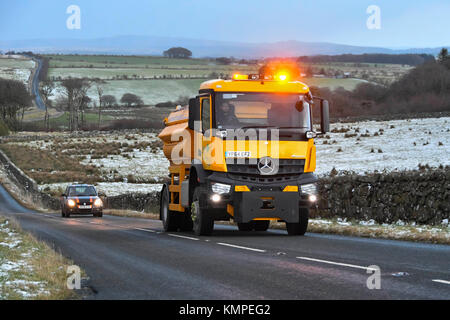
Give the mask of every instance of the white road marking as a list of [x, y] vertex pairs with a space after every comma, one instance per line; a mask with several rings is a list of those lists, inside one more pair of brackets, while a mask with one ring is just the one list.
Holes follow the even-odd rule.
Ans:
[[196, 240], [196, 241], [201, 239], [186, 236], [174, 234], [166, 234], [173, 237], [184, 238], [182, 239]]
[[450, 281], [442, 280], [438, 279], [434, 279], [431, 281], [436, 282], [450, 285]]
[[148, 229], [136, 228], [133, 229], [147, 232], [155, 233], [156, 231]]
[[366, 270], [375, 270], [375, 269], [367, 267], [349, 264], [336, 262], [324, 260], [317, 259], [313, 258], [305, 257], [297, 257], [297, 259], [299, 259], [311, 261], [318, 262], [335, 265], [347, 267], [356, 268]]
[[267, 251], [265, 250], [264, 250], [252, 248], [240, 246], [226, 243], [217, 243], [217, 244], [225, 246], [237, 248], [247, 250], [258, 252], [259, 252], [263, 253]]

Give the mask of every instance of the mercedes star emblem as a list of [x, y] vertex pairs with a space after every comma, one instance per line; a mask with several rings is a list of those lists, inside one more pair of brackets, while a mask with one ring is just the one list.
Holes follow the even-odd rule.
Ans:
[[273, 159], [269, 157], [264, 157], [260, 159], [258, 163], [258, 168], [261, 174], [264, 175], [269, 175], [276, 174], [278, 171], [278, 167]]

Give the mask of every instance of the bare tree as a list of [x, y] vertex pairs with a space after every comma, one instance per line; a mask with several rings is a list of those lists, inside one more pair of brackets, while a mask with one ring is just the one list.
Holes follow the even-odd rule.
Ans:
[[[11, 129], [16, 130], [20, 129], [25, 111], [31, 104], [31, 97], [28, 91], [23, 83], [19, 81], [3, 79], [0, 78], [0, 114], [1, 118]], [[20, 127], [17, 119], [19, 114], [21, 115], [21, 120]]]
[[40, 90], [40, 95], [42, 96], [45, 107], [45, 114], [44, 121], [47, 132], [49, 129], [49, 117], [48, 108], [50, 101], [49, 102], [49, 97], [53, 95], [53, 91], [55, 87], [55, 83], [53, 81], [49, 80], [45, 80], [41, 82], [40, 83], [40, 87], [39, 92]]
[[81, 118], [81, 127], [84, 127], [85, 123], [85, 119], [84, 114], [85, 114], [85, 110], [88, 104], [92, 101], [90, 97], [86, 95], [83, 95], [81, 99], [79, 107], [79, 111]]
[[101, 114], [103, 103], [104, 103], [103, 98], [104, 98], [103, 93], [104, 92], [102, 84], [106, 83], [105, 81], [101, 80], [97, 80], [96, 83], [96, 88], [98, 96], [99, 101], [98, 112], [98, 129], [100, 129], [101, 118]]
[[69, 113], [69, 131], [78, 131], [80, 126], [79, 119], [79, 113], [81, 109], [83, 117], [84, 108], [87, 103], [87, 92], [91, 85], [90, 81], [86, 79], [74, 78], [69, 78], [62, 81], [62, 85], [64, 89], [64, 93], [67, 98], [67, 109]]

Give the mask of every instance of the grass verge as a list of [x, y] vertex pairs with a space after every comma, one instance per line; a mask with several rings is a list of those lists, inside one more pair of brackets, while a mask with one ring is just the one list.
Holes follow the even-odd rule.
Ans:
[[31, 235], [23, 231], [17, 223], [10, 218], [0, 217], [0, 299], [17, 300], [27, 300], [31, 299], [46, 300], [77, 299], [78, 297], [74, 291], [67, 289], [66, 283], [67, 277], [66, 271], [68, 266], [73, 265], [73, 263], [61, 255], [50, 248], [46, 243], [37, 240]]

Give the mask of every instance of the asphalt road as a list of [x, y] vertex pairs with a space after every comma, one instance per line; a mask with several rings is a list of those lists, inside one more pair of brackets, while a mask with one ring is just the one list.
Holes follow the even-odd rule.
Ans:
[[43, 102], [39, 92], [39, 74], [41, 70], [42, 66], [42, 62], [40, 59], [26, 55], [23, 55], [32, 59], [37, 63], [37, 67], [32, 79], [31, 92], [32, 94], [35, 98], [35, 102], [38, 108], [42, 110], [45, 110], [45, 105]]
[[[216, 225], [214, 235], [207, 237], [197, 237], [191, 233], [163, 233], [161, 222], [153, 220], [107, 216], [100, 218], [85, 217], [61, 218], [59, 214], [44, 214], [21, 208], [0, 185], [0, 214], [15, 217], [24, 229], [50, 244], [85, 270], [89, 277], [87, 285], [93, 292], [85, 298], [92, 299], [450, 299], [450, 246], [368, 239], [329, 235], [308, 234], [303, 237], [289, 237], [285, 231], [273, 230], [266, 232], [238, 232], [236, 227]], [[375, 265], [381, 269], [381, 289], [368, 289], [366, 283], [369, 276], [368, 268]]]

